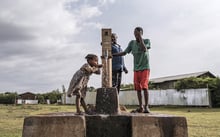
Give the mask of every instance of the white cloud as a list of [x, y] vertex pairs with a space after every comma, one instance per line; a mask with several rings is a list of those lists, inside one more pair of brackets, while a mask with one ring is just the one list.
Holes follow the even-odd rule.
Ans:
[[[166, 1], [162, 0], [148, 1], [139, 0], [135, 1], [111, 0], [30, 0], [18, 0], [14, 1], [2, 0], [0, 7], [0, 81], [0, 91], [6, 90], [21, 91], [29, 90], [34, 91], [48, 91], [59, 87], [63, 84], [67, 87], [73, 74], [85, 61], [84, 56], [88, 53], [102, 54], [100, 45], [101, 37], [100, 28], [105, 27], [112, 28], [113, 32], [117, 33], [119, 37], [118, 41], [125, 49], [130, 39], [134, 39], [133, 32], [134, 27], [141, 26], [144, 28], [144, 37], [150, 38], [152, 43], [152, 48], [150, 51], [151, 77], [156, 77], [197, 71], [210, 70], [215, 74], [220, 75], [218, 67], [220, 65], [218, 51], [219, 51], [218, 38], [220, 34], [219, 28], [220, 18], [220, 10], [218, 6], [220, 3], [218, 0], [214, 0], [207, 2], [207, 0], [200, 0], [182, 1], [170, 0]], [[123, 82], [128, 83], [132, 83], [133, 75], [132, 71], [133, 67], [132, 62], [133, 58], [131, 54], [124, 57], [126, 65], [129, 70], [129, 75], [123, 75]], [[101, 82], [101, 76], [92, 76], [89, 85], [99, 87]]]
[[36, 91], [47, 91], [55, 89], [63, 84], [68, 87], [69, 81], [73, 74], [85, 61], [85, 55], [94, 51], [97, 53], [96, 48], [93, 47], [96, 43], [92, 40], [95, 35], [92, 32], [99, 31], [102, 25], [99, 21], [93, 21], [93, 19], [102, 15], [101, 7], [113, 2], [115, 1], [109, 1], [65, 0], [41, 0], [37, 1], [31, 0], [27, 1], [23, 0], [12, 1], [2, 0], [0, 7], [0, 43], [1, 48], [0, 53], [0, 81], [5, 81], [2, 82], [0, 91], [9, 90], [23, 91], [27, 90]]
[[90, 18], [98, 16], [102, 14], [102, 13], [99, 9], [99, 8], [95, 6], [83, 5], [79, 10], [75, 11], [76, 15], [78, 15], [79, 18], [83, 20], [90, 19]]

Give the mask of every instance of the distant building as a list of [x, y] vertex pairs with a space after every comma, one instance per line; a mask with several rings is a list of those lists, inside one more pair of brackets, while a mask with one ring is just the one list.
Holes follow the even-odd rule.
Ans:
[[208, 71], [202, 71], [204, 72], [199, 72], [186, 74], [171, 76], [164, 77], [158, 78], [156, 78], [150, 79], [150, 82], [154, 85], [156, 89], [174, 89], [175, 85], [175, 81], [176, 82], [179, 80], [192, 77], [198, 77], [196, 78], [206, 77], [215, 78], [217, 77]]
[[17, 100], [17, 104], [38, 104], [37, 96], [33, 93], [29, 92], [24, 92], [26, 93], [19, 94]]

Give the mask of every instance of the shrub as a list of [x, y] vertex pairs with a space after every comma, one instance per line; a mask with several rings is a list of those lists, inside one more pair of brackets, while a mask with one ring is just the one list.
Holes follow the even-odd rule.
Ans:
[[5, 92], [7, 93], [1, 93], [0, 96], [0, 104], [15, 104], [16, 99], [17, 95], [16, 91], [15, 93]]

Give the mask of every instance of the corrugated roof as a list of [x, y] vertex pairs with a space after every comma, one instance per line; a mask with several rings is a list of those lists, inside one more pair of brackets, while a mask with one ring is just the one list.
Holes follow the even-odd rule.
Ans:
[[19, 94], [19, 96], [26, 94], [30, 94], [35, 95], [35, 94], [30, 92], [27, 92]]
[[165, 77], [157, 78], [150, 79], [151, 82], [154, 83], [161, 83], [167, 81], [179, 80], [182, 79], [192, 77], [197, 77], [207, 73], [209, 73], [215, 77], [215, 75], [214, 75], [208, 71], [205, 71], [201, 72], [192, 73], [177, 75], [173, 76], [169, 76]]

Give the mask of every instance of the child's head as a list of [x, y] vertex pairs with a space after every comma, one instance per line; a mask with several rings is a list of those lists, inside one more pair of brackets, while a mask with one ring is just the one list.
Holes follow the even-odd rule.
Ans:
[[88, 60], [87, 61], [90, 65], [90, 66], [94, 67], [92, 66], [97, 66], [98, 64], [98, 56], [94, 54], [89, 54], [84, 58]]
[[117, 42], [117, 37], [116, 33], [112, 33], [111, 37], [113, 45], [114, 44], [118, 43]]
[[143, 28], [141, 27], [137, 27], [133, 30], [136, 31], [137, 31], [141, 33], [142, 35], [143, 33]]
[[143, 35], [143, 29], [140, 27], [136, 27], [134, 30], [134, 34], [136, 38], [137, 39], [138, 39], [139, 35]]

